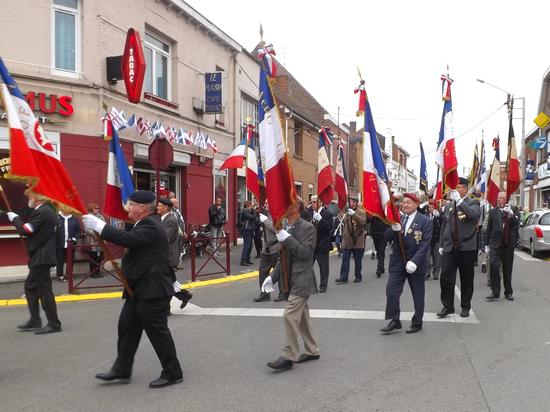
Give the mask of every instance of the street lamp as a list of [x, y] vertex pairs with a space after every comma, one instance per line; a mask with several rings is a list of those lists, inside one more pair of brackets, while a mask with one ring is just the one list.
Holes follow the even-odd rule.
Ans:
[[[521, 144], [522, 142], [521, 157], [521, 167], [522, 173], [525, 169], [526, 156], [525, 143], [525, 97], [514, 97], [513, 94], [508, 91], [497, 86], [487, 82], [481, 79], [476, 79], [479, 83], [485, 84], [507, 94], [507, 106], [510, 112], [510, 115], [513, 120], [513, 114], [511, 110], [513, 110], [513, 100], [522, 100], [522, 137]], [[524, 198], [525, 192], [524, 181], [522, 178], [520, 185], [520, 204], [523, 209], [525, 203]]]

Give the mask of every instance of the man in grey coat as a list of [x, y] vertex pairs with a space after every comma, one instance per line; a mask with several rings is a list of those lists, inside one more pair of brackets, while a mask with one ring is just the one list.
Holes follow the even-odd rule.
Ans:
[[161, 197], [157, 206], [157, 212], [160, 216], [168, 237], [168, 256], [170, 264], [173, 268], [177, 268], [179, 263], [179, 239], [178, 235], [179, 229], [178, 222], [172, 211], [173, 204], [169, 199]]
[[[275, 362], [268, 362], [267, 366], [278, 371], [289, 370], [294, 364], [319, 359], [319, 351], [317, 343], [312, 334], [310, 322], [308, 300], [309, 296], [318, 292], [316, 280], [313, 268], [313, 255], [316, 243], [316, 235], [314, 226], [300, 217], [305, 207], [303, 202], [300, 198], [296, 204], [289, 206], [286, 213], [287, 222], [285, 229], [277, 231], [276, 236], [281, 245], [281, 257], [274, 270], [263, 283], [262, 291], [268, 293], [273, 291], [273, 283], [277, 281], [283, 281], [283, 269], [288, 273], [288, 286], [289, 293], [284, 314], [286, 345], [281, 356]], [[298, 339], [299, 333], [304, 341], [305, 353], [300, 354]]]
[[480, 213], [480, 202], [468, 196], [468, 179], [460, 178], [456, 189], [449, 192], [450, 203], [444, 207], [442, 221], [439, 253], [441, 254], [441, 276], [440, 280], [441, 290], [441, 299], [443, 306], [442, 310], [436, 314], [439, 318], [454, 313], [454, 292], [456, 280], [456, 272], [458, 267], [461, 283], [461, 311], [460, 316], [465, 317], [469, 316], [474, 286], [474, 261], [478, 250], [477, 239], [477, 226]]

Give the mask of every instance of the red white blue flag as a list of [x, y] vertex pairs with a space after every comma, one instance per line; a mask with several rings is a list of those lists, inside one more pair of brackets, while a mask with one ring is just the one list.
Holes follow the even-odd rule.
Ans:
[[344, 150], [342, 144], [339, 144], [338, 149], [338, 156], [336, 165], [335, 182], [335, 191], [338, 195], [338, 205], [339, 209], [344, 208], [347, 202], [348, 193], [347, 178], [344, 161]]
[[276, 77], [276, 63], [273, 57], [276, 55], [275, 51], [272, 45], [270, 44], [266, 46], [257, 50], [257, 55], [262, 61], [262, 65], [268, 76], [272, 78]]
[[247, 138], [248, 144], [246, 162], [247, 160], [246, 177], [246, 187], [256, 198], [259, 203], [260, 201], [260, 189], [258, 173], [258, 164], [254, 144], [252, 137], [252, 133], [253, 125], [249, 124], [247, 127]]
[[329, 204], [333, 201], [334, 193], [333, 180], [332, 171], [326, 150], [330, 150], [330, 145], [332, 142], [330, 129], [326, 128], [321, 128], [319, 131], [318, 165], [317, 175], [318, 174], [317, 190], [318, 198], [325, 204]]

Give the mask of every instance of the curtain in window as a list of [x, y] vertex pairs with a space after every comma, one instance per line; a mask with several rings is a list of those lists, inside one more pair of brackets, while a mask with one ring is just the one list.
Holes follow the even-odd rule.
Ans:
[[75, 29], [75, 15], [70, 14], [59, 11], [55, 11], [55, 68], [60, 69], [74, 71], [76, 70], [76, 42], [75, 38], [76, 34]]

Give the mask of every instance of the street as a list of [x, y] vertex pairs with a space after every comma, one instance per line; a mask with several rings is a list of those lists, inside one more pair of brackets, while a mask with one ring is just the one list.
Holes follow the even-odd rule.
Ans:
[[[0, 368], [1, 409], [7, 411], [43, 411], [47, 410], [98, 411], [110, 410], [185, 411], [458, 411], [547, 411], [550, 398], [546, 385], [550, 367], [550, 331], [546, 323], [550, 315], [550, 288], [548, 262], [532, 258], [523, 252], [516, 252], [513, 284], [516, 301], [486, 302], [487, 288], [485, 275], [477, 271], [471, 317], [466, 319], [458, 317], [435, 322], [433, 314], [440, 309], [438, 281], [426, 282], [426, 312], [423, 331], [413, 335], [403, 333], [410, 322], [410, 314], [402, 313], [403, 330], [389, 335], [381, 335], [378, 330], [387, 323], [383, 319], [387, 274], [378, 280], [374, 275], [375, 267], [367, 253], [364, 258], [364, 281], [359, 284], [335, 285], [333, 280], [339, 270], [340, 258], [331, 255], [331, 277], [327, 294], [314, 295], [310, 300], [315, 335], [321, 347], [321, 360], [297, 365], [289, 371], [275, 374], [264, 364], [279, 357], [284, 343], [283, 326], [279, 313], [268, 309], [284, 309], [284, 302], [252, 303], [258, 291], [257, 278], [193, 290], [194, 296], [186, 309], [180, 310], [175, 300], [169, 322], [183, 367], [185, 380], [183, 384], [153, 391], [146, 386], [160, 374], [160, 365], [145, 335], [136, 357], [132, 380], [128, 385], [105, 385], [93, 377], [95, 373], [109, 369], [116, 352], [116, 325], [121, 303], [119, 299], [58, 304], [63, 333], [43, 336], [17, 331], [15, 325], [27, 319], [27, 309], [23, 306], [2, 308], [0, 353], [2, 360]], [[403, 312], [412, 312], [412, 298], [406, 285], [400, 305]], [[252, 312], [234, 308], [252, 308]]]

